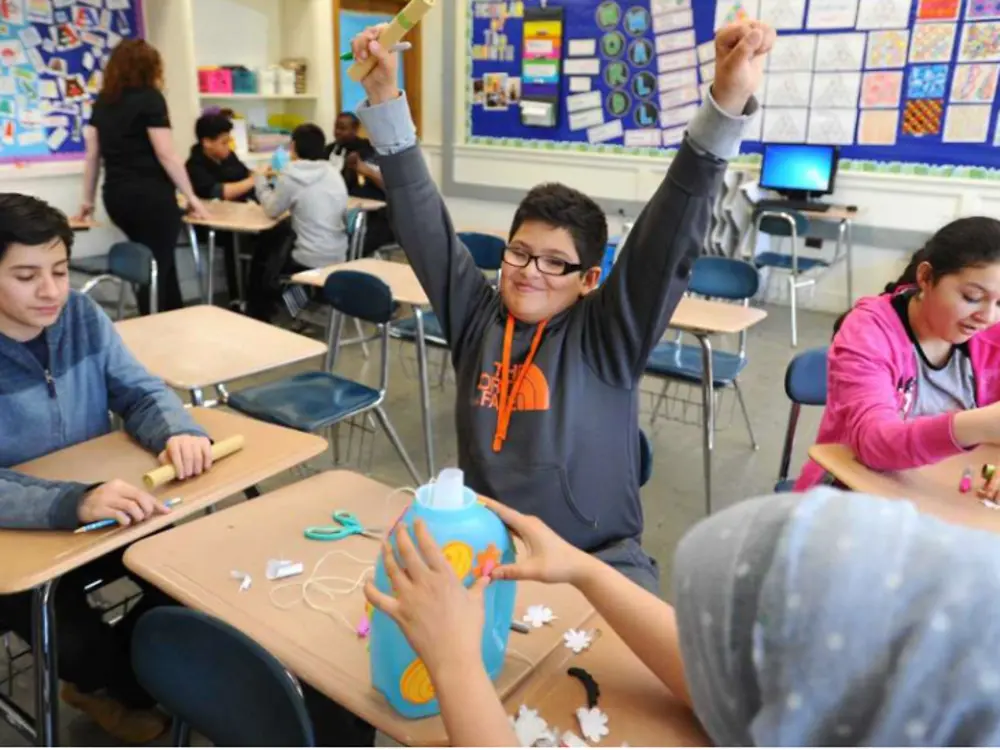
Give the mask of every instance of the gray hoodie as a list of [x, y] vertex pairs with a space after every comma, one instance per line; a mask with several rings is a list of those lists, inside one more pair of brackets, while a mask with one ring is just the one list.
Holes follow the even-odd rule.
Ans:
[[[376, 106], [361, 105], [357, 112], [378, 152], [396, 234], [428, 296], [451, 348], [456, 375], [456, 414], [459, 460], [470, 488], [542, 519], [566, 539], [582, 549], [596, 553], [627, 539], [639, 539], [643, 526], [639, 492], [639, 385], [649, 353], [662, 337], [702, 247], [728, 158], [737, 151], [745, 118], [732, 118], [708, 101], [689, 125], [689, 135], [674, 157], [662, 183], [636, 223], [613, 271], [599, 289], [549, 321], [510, 422], [507, 440], [499, 453], [491, 449], [497, 420], [496, 393], [507, 312], [499, 294], [487, 282], [460, 241], [417, 144], [405, 96]], [[523, 362], [537, 327], [518, 323], [514, 332], [511, 362]]]
[[296, 239], [292, 254], [293, 259], [302, 265], [315, 268], [342, 262], [346, 259], [348, 247], [346, 216], [348, 201], [347, 189], [341, 174], [328, 161], [294, 160], [281, 171], [274, 188], [264, 176], [258, 175], [255, 181], [256, 194], [266, 214], [274, 219], [289, 211]]

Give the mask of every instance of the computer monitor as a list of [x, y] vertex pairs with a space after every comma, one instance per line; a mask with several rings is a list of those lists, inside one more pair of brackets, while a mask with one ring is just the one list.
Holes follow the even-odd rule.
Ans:
[[839, 157], [839, 150], [836, 146], [796, 144], [765, 144], [761, 170], [760, 187], [776, 191], [790, 198], [808, 200], [814, 196], [827, 195], [833, 192]]

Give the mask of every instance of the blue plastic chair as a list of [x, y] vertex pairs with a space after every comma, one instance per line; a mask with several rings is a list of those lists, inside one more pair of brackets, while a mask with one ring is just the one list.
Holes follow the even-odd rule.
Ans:
[[[254, 418], [305, 432], [316, 432], [367, 412], [372, 412], [413, 478], [418, 484], [422, 481], [381, 405], [385, 398], [389, 374], [388, 345], [388, 326], [396, 307], [389, 287], [377, 277], [357, 271], [345, 270], [330, 274], [323, 288], [323, 299], [335, 310], [337, 320], [330, 325], [328, 345], [338, 338], [343, 317], [359, 319], [376, 325], [381, 339], [381, 374], [378, 389], [325, 371], [305, 372], [250, 388], [229, 396], [228, 406]], [[336, 441], [332, 440], [336, 456]]]
[[150, 290], [150, 314], [157, 313], [158, 296], [158, 267], [152, 251], [145, 245], [129, 241], [123, 241], [112, 245], [107, 256], [85, 267], [78, 262], [72, 270], [81, 270], [86, 267], [98, 269], [102, 264], [106, 264], [106, 272], [92, 277], [80, 290], [81, 294], [88, 295], [102, 283], [110, 281], [117, 283], [120, 289], [117, 305], [117, 319], [122, 320], [124, 313], [126, 283], [134, 288], [138, 286], [148, 286]]
[[797, 289], [816, 285], [816, 275], [806, 277], [813, 272], [823, 272], [831, 266], [830, 262], [821, 258], [799, 257], [799, 239], [808, 236], [810, 229], [810, 221], [802, 214], [792, 209], [766, 208], [754, 209], [754, 225], [755, 231], [752, 248], [756, 248], [758, 237], [762, 234], [783, 240], [790, 239], [791, 253], [769, 251], [756, 254], [753, 259], [754, 264], [758, 269], [767, 268], [784, 272], [788, 274], [792, 335], [792, 347], [797, 347]]
[[299, 685], [275, 657], [254, 641], [228, 624], [202, 613], [180, 607], [158, 607], [143, 615], [136, 624], [131, 646], [132, 665], [139, 683], [174, 719], [174, 746], [189, 746], [192, 729], [218, 747], [249, 746], [310, 747], [315, 745], [313, 729]]
[[[743, 261], [718, 256], [702, 256], [695, 262], [688, 289], [691, 293], [710, 298], [738, 301], [746, 306], [759, 289], [759, 273], [753, 266]], [[682, 344], [682, 335], [673, 341], [664, 341], [656, 346], [647, 363], [645, 371], [648, 375], [695, 384], [703, 383], [702, 349], [698, 346]], [[749, 416], [738, 381], [738, 376], [747, 365], [746, 346], [746, 330], [740, 334], [738, 352], [717, 351], [712, 349], [712, 389], [734, 388], [744, 417], [753, 448], [758, 447]], [[665, 382], [652, 412], [650, 423], [654, 423], [665, 398], [669, 382]]]
[[[483, 271], [500, 273], [506, 244], [504, 240], [498, 236], [476, 232], [462, 232], [457, 235], [471, 255], [477, 267]], [[445, 338], [442, 326], [435, 313], [428, 312], [423, 315], [425, 340], [429, 345], [447, 349], [449, 345]], [[391, 335], [395, 338], [414, 342], [416, 336], [416, 321], [412, 316], [392, 324]]]
[[775, 487], [775, 492], [787, 492], [793, 489], [795, 480], [788, 478], [791, 457], [796, 429], [802, 406], [825, 406], [827, 398], [827, 367], [828, 347], [821, 347], [803, 352], [794, 357], [787, 367], [785, 375], [785, 392], [791, 402], [790, 412], [787, 426], [779, 471], [778, 481]]

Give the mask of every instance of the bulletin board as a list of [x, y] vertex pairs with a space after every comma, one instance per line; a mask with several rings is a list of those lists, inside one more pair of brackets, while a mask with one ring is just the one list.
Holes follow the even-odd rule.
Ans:
[[969, 165], [962, 176], [1000, 176], [1000, 130], [997, 95], [1000, 72], [1000, 0], [561, 0], [565, 13], [559, 119], [553, 128], [523, 127], [518, 116], [523, 11], [541, 0], [472, 1], [469, 22], [467, 136], [468, 142], [560, 150], [662, 154], [676, 147], [714, 78], [714, 30], [732, 20], [756, 17], [773, 25], [780, 34], [759, 93], [761, 112], [748, 127], [742, 149], [745, 154], [759, 154], [763, 142], [836, 144], [848, 169], [924, 172], [942, 165], [938, 173], [955, 173], [955, 165]]
[[90, 117], [93, 103], [103, 84], [103, 70], [112, 51], [123, 38], [144, 37], [142, 0], [0, 0], [0, 164], [81, 158], [85, 150], [82, 131]]

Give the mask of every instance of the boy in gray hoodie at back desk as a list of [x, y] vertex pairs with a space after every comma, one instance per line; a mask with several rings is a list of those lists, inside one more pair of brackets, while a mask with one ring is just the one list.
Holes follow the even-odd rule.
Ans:
[[376, 148], [396, 234], [429, 297], [449, 343], [456, 372], [456, 414], [459, 461], [471, 488], [542, 520], [576, 546], [599, 557], [648, 590], [659, 593], [657, 565], [641, 548], [643, 521], [639, 493], [639, 385], [649, 353], [663, 335], [700, 252], [728, 159], [737, 153], [744, 122], [758, 107], [752, 93], [759, 85], [774, 33], [755, 21], [729, 28], [716, 39], [717, 63], [712, 93], [693, 120], [664, 180], [640, 216], [610, 277], [597, 287], [608, 231], [604, 213], [591, 199], [566, 185], [544, 184], [530, 190], [514, 214], [499, 293], [488, 284], [461, 243], [419, 149], [405, 96], [396, 87], [396, 59], [375, 42], [382, 27], [369, 28], [353, 41], [355, 57], [375, 56], [378, 64], [362, 82], [369, 99], [356, 111]]
[[[277, 218], [288, 212], [295, 237], [290, 258], [279, 262], [273, 257], [262, 257], [251, 272], [249, 313], [255, 317], [268, 320], [280, 293], [276, 278], [282, 274], [291, 274], [304, 270], [323, 267], [345, 261], [349, 245], [346, 224], [348, 197], [347, 187], [340, 173], [325, 157], [325, 134], [315, 124], [302, 124], [293, 131], [291, 143], [291, 162], [280, 172], [273, 186], [266, 175], [258, 173], [255, 180], [256, 195], [265, 213], [272, 218]], [[271, 253], [280, 252], [275, 247]]]

